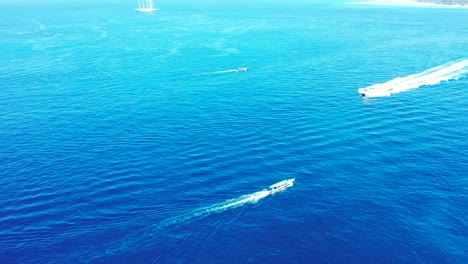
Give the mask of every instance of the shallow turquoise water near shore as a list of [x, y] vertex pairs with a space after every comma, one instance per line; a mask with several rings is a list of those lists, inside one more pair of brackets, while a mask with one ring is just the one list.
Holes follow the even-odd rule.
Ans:
[[[131, 3], [113, 5], [83, 2], [64, 5], [35, 4], [24, 10], [20, 4], [2, 4], [0, 11], [0, 90], [0, 257], [3, 263], [415, 263], [467, 263], [468, 202], [468, 132], [468, 78], [464, 76], [432, 86], [424, 86], [387, 97], [362, 99], [356, 89], [422, 72], [439, 65], [468, 58], [468, 35], [466, 10], [310, 4], [244, 5], [159, 4], [162, 10], [153, 14], [136, 14]], [[283, 192], [259, 198], [254, 194], [285, 178], [296, 178], [296, 185]], [[229, 71], [248, 66], [249, 72]]]

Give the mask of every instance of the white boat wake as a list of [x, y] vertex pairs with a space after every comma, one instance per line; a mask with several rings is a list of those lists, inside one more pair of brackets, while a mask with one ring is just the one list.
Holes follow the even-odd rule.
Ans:
[[251, 194], [243, 195], [237, 198], [228, 200], [222, 203], [199, 209], [193, 211], [187, 214], [174, 217], [166, 220], [162, 222], [158, 225], [158, 228], [168, 227], [177, 224], [181, 224], [201, 218], [209, 215], [215, 213], [219, 213], [228, 209], [242, 206], [248, 203], [256, 203], [260, 200], [268, 196], [271, 192], [266, 190], [257, 192]]
[[123, 241], [116, 241], [112, 244], [100, 254], [93, 252], [93, 256], [89, 259], [86, 259], [86, 256], [82, 257], [81, 261], [88, 263], [94, 262], [98, 259], [103, 257], [116, 255], [120, 254], [140, 248], [144, 244], [150, 239], [155, 236], [160, 236], [167, 233], [170, 229], [170, 227], [176, 227], [179, 225], [184, 225], [203, 218], [215, 213], [220, 213], [229, 209], [242, 206], [249, 203], [254, 204], [271, 194], [269, 190], [264, 190], [238, 197], [238, 198], [226, 200], [225, 202], [217, 204], [207, 207], [198, 209], [186, 214], [167, 219], [157, 224], [152, 225], [138, 232], [128, 236]]
[[358, 91], [362, 96], [369, 97], [379, 97], [388, 96], [424, 86], [435, 85], [445, 81], [456, 80], [465, 76], [468, 72], [468, 59], [464, 59], [451, 62], [432, 68], [420, 73], [411, 75], [404, 77], [399, 77], [384, 83], [375, 84], [365, 88], [358, 89]]
[[241, 196], [237, 198], [227, 200], [223, 203], [215, 204], [211, 206], [195, 210], [189, 213], [165, 220], [158, 225], [159, 229], [177, 224], [184, 224], [191, 221], [207, 216], [214, 213], [219, 213], [228, 209], [242, 206], [248, 203], [255, 203], [271, 194], [273, 194], [279, 191], [282, 191], [294, 185], [295, 178], [291, 178], [274, 184], [269, 187], [269, 190], [265, 190]]
[[95, 247], [89, 255], [79, 256], [81, 262], [89, 263], [96, 262], [97, 260], [111, 256], [117, 256], [126, 252], [130, 252], [136, 249], [136, 248], [141, 249], [142, 245], [148, 244], [148, 242], [155, 236], [159, 236], [170, 235], [172, 229], [171, 227], [177, 228], [209, 216], [210, 215], [216, 213], [220, 213], [233, 208], [240, 207], [246, 204], [254, 204], [268, 196], [287, 189], [293, 185], [295, 178], [284, 180], [270, 186], [268, 190], [259, 191], [232, 199], [227, 200], [223, 202], [206, 207], [197, 209], [191, 212], [171, 218], [165, 220], [159, 223], [151, 225], [136, 233], [130, 235], [119, 241], [115, 241], [107, 246], [101, 253], [96, 253]]
[[245, 72], [249, 71], [249, 68], [243, 67], [241, 68], [235, 69], [225, 70], [213, 72], [213, 74], [221, 74], [225, 73], [238, 72]]
[[225, 70], [213, 72], [215, 74], [227, 73], [234, 72], [238, 72], [238, 70], [236, 69], [232, 69], [230, 70]]

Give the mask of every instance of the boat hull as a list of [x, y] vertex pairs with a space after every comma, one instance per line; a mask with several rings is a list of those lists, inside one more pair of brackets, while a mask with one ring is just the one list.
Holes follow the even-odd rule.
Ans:
[[282, 191], [294, 185], [295, 178], [293, 178], [291, 179], [284, 180], [282, 181], [277, 183], [270, 186], [270, 193], [272, 194], [277, 192]]

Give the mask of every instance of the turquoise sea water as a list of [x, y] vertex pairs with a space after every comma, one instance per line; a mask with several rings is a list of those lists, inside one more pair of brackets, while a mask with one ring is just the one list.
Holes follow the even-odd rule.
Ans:
[[[468, 76], [465, 67], [449, 68], [468, 59], [468, 9], [380, 7], [340, 4], [273, 3], [211, 3], [157, 2], [161, 10], [152, 14], [134, 13], [135, 3], [93, 3], [89, 1], [63, 4], [57, 1], [46, 4], [0, 3], [0, 15], [0, 258], [2, 263], [468, 263]], [[356, 90], [419, 73], [419, 87], [385, 97], [362, 98]], [[263, 191], [270, 185], [287, 178], [296, 178], [296, 185], [282, 192], [267, 196]], [[428, 75], [426, 71], [440, 65], [451, 77]], [[234, 71], [248, 66], [249, 72]]]

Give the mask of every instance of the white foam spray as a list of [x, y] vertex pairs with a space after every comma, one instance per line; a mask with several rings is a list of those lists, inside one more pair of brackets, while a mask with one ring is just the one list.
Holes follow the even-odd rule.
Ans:
[[213, 205], [208, 207], [198, 209], [191, 212], [187, 214], [174, 217], [161, 222], [158, 226], [160, 228], [171, 226], [177, 224], [183, 224], [209, 215], [215, 213], [219, 213], [228, 209], [242, 206], [248, 203], [255, 203], [269, 195], [271, 191], [261, 191], [250, 194], [244, 195], [237, 198], [228, 200], [222, 203]]
[[186, 214], [167, 219], [157, 224], [152, 225], [138, 232], [128, 236], [121, 241], [116, 241], [113, 243], [100, 254], [93, 251], [93, 256], [88, 259], [87, 256], [82, 256], [81, 261], [87, 263], [95, 262], [97, 259], [108, 256], [117, 255], [141, 246], [149, 238], [160, 235], [170, 230], [170, 227], [176, 227], [179, 225], [184, 225], [203, 218], [215, 213], [220, 213], [229, 209], [242, 206], [246, 204], [253, 204], [270, 195], [270, 191], [265, 190], [241, 196], [237, 198], [227, 200], [224, 202], [207, 207], [198, 209]]
[[388, 96], [424, 86], [438, 84], [444, 81], [456, 80], [465, 76], [468, 72], [468, 59], [454, 61], [429, 69], [420, 73], [411, 75], [404, 77], [399, 77], [384, 83], [380, 83], [364, 88], [357, 89], [361, 95], [368, 97], [377, 97]]
[[213, 72], [213, 74], [219, 74], [226, 73], [235, 72], [239, 72], [239, 70], [237, 69], [233, 69], [229, 70], [225, 70]]
[[249, 68], [245, 67], [240, 67], [242, 68], [235, 69], [223, 70], [210, 73], [213, 74], [221, 74], [225, 73], [240, 72], [245, 72], [249, 71]]

